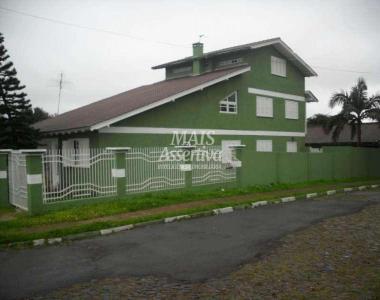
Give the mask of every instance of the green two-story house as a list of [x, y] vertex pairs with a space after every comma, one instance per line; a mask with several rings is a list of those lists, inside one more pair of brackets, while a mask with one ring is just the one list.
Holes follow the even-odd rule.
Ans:
[[226, 145], [240, 143], [261, 152], [304, 152], [305, 136], [306, 102], [318, 101], [310, 91], [305, 91], [305, 77], [316, 76], [316, 72], [308, 65], [279, 38], [275, 38], [205, 53], [201, 42], [193, 44], [193, 55], [188, 57], [156, 66], [152, 69], [166, 69], [166, 80], [133, 89], [62, 114], [56, 117], [34, 124], [47, 137], [41, 142], [50, 148], [77, 148], [81, 149], [107, 147], [165, 146], [185, 143]]

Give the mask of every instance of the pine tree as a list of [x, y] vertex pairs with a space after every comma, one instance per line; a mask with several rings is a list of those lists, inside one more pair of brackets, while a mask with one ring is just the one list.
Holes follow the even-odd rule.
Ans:
[[21, 90], [25, 88], [16, 77], [17, 73], [11, 61], [9, 61], [9, 57], [5, 48], [3, 35], [0, 32], [0, 149], [20, 149], [35, 148], [38, 144], [39, 132], [31, 126], [33, 122], [33, 117], [30, 100], [26, 99], [27, 94]]

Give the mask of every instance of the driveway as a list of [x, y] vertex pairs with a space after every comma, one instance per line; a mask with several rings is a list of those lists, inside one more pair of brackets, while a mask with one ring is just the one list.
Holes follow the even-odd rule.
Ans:
[[371, 204], [380, 204], [380, 192], [364, 191], [309, 200], [299, 201], [239, 211], [229, 214], [202, 218], [168, 224], [161, 224], [107, 236], [74, 242], [64, 245], [30, 249], [0, 251], [0, 299], [17, 298], [41, 294], [54, 289], [97, 278], [126, 275], [137, 276], [154, 275], [189, 281], [199, 281], [214, 277], [226, 275], [240, 265], [251, 260], [259, 254], [268, 250], [271, 245], [285, 235], [330, 217], [354, 213]]

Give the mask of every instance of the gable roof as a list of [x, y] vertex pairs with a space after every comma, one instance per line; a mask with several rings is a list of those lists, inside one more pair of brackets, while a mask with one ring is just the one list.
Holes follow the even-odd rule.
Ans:
[[34, 124], [34, 127], [45, 133], [65, 133], [92, 130], [96, 130], [145, 111], [156, 107], [205, 88], [251, 70], [248, 65], [241, 66], [215, 71], [196, 76], [192, 76], [162, 81], [148, 85], [142, 86], [116, 95], [78, 108], [49, 119]]
[[[269, 39], [237, 46], [222, 49], [205, 53], [200, 57], [205, 59], [224, 54], [226, 54], [244, 50], [249, 50], [256, 49], [268, 46], [272, 46], [280, 53], [286, 58], [290, 61], [301, 71], [304, 76], [308, 77], [313, 76], [317, 76], [317, 73], [302, 59], [284, 42], [280, 38], [276, 37], [278, 38]], [[158, 69], [173, 66], [192, 61], [194, 57], [190, 56], [185, 58], [173, 61], [152, 67], [152, 69]]]
[[[308, 126], [305, 141], [306, 144], [324, 145], [331, 144], [349, 144], [356, 143], [357, 140], [356, 135], [352, 141], [351, 136], [351, 129], [349, 125], [345, 125], [337, 141], [335, 143], [332, 138], [332, 131], [328, 135], [321, 126]], [[362, 143], [379, 143], [380, 139], [380, 130], [379, 123], [362, 123]]]

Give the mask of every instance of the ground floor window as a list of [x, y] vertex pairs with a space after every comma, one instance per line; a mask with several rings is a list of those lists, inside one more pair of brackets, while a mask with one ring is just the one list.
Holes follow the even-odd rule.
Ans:
[[297, 142], [293, 141], [288, 141], [287, 144], [287, 152], [297, 152]]
[[257, 140], [256, 143], [256, 151], [259, 152], [272, 152], [272, 140]]

